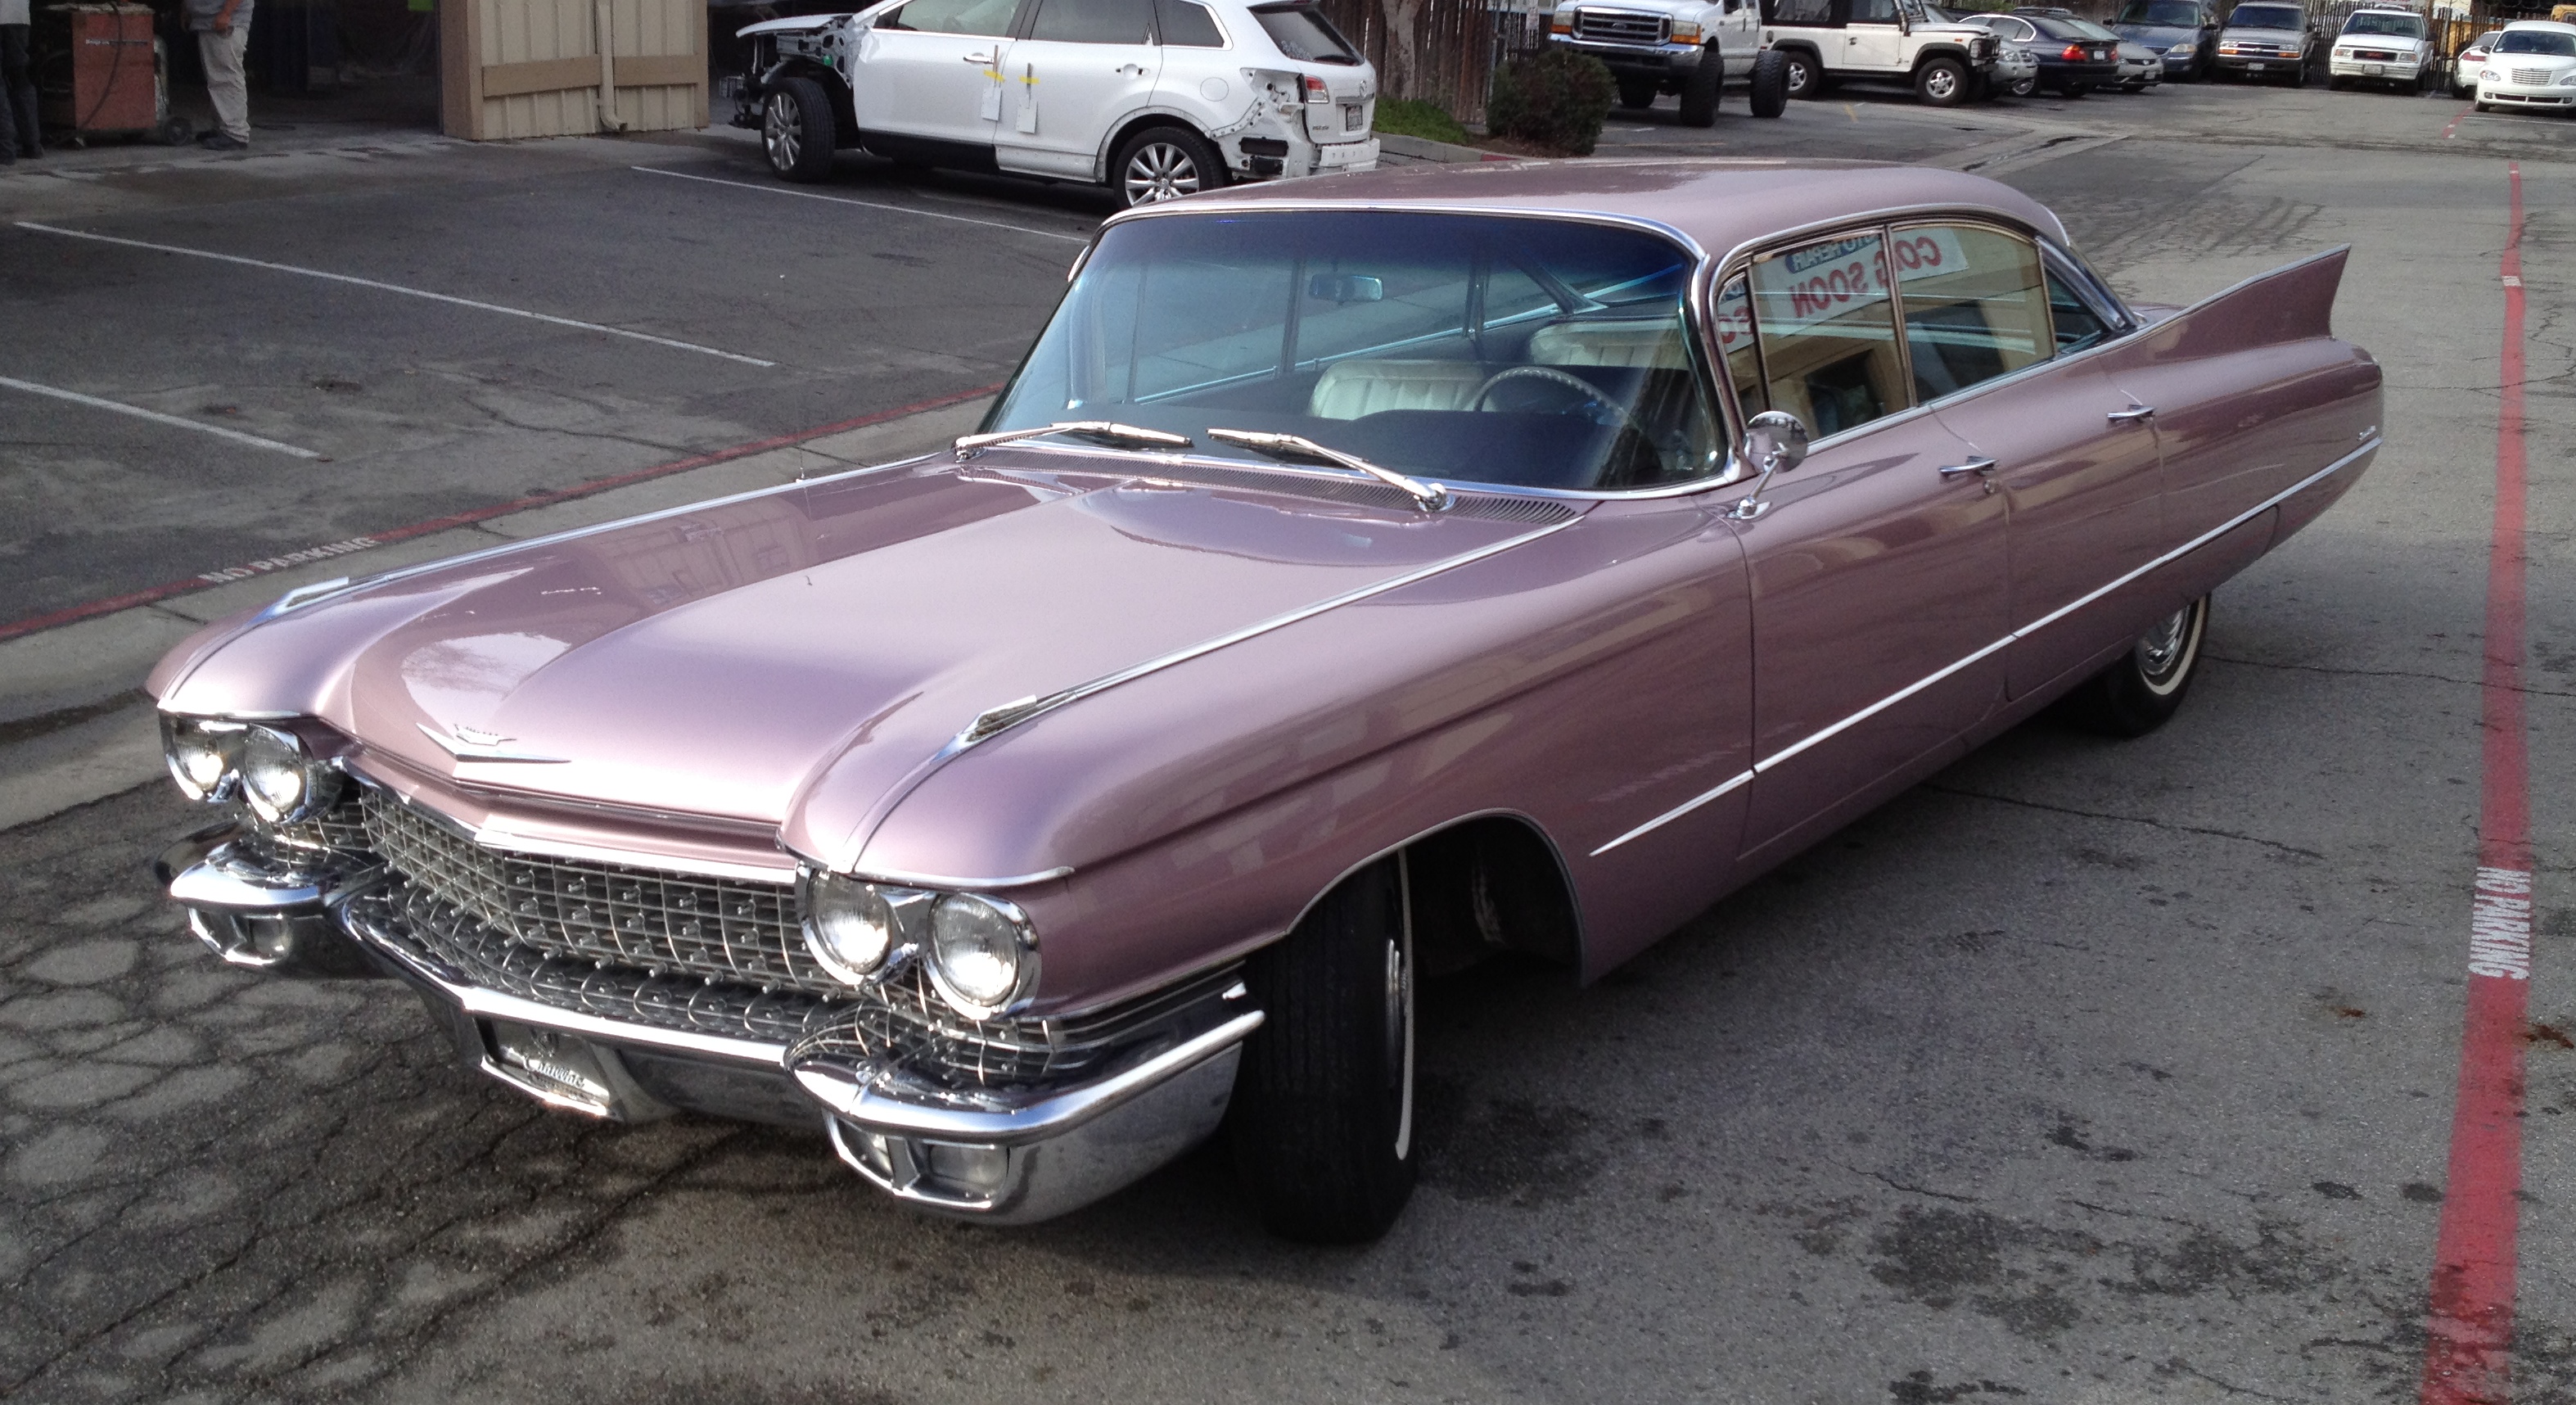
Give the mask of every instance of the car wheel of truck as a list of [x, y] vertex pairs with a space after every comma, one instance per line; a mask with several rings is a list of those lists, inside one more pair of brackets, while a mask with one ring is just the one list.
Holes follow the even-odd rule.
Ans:
[[1621, 77], [1617, 80], [1619, 106], [1631, 110], [1651, 108], [1657, 95], [1657, 84], [1653, 79]]
[[1222, 164], [1214, 148], [1192, 131], [1176, 127], [1155, 127], [1136, 134], [1121, 147], [1113, 165], [1115, 185], [1122, 206], [1131, 207], [1167, 200], [1204, 190], [1221, 188], [1226, 182]]
[[1821, 70], [1814, 56], [1802, 50], [1784, 50], [1787, 65], [1786, 84], [1787, 95], [1792, 99], [1809, 100], [1818, 98], [1823, 90]]
[[1680, 96], [1680, 121], [1683, 126], [1697, 128], [1712, 128], [1716, 123], [1723, 82], [1723, 66], [1719, 50], [1713, 45], [1702, 51], [1698, 65], [1684, 81]]
[[780, 79], [764, 99], [761, 133], [764, 153], [773, 172], [785, 180], [809, 183], [824, 179], [830, 172], [835, 144], [834, 120], [828, 95], [817, 81], [796, 77]]
[[2210, 597], [2202, 596], [2151, 627], [2122, 659], [2079, 688], [2072, 698], [2078, 717], [2096, 730], [2120, 737], [2140, 737], [2160, 727], [2177, 712], [2195, 675], [2210, 610]]
[[1959, 105], [1967, 100], [1970, 93], [1970, 85], [1965, 67], [1956, 60], [1945, 57], [1936, 57], [1927, 61], [1916, 71], [1915, 86], [1918, 97], [1927, 104], [1946, 107]]
[[1253, 955], [1243, 979], [1266, 1019], [1245, 1045], [1229, 1116], [1235, 1164], [1267, 1228], [1283, 1237], [1322, 1244], [1376, 1240], [1392, 1224], [1414, 1187], [1414, 968], [1403, 856], [1397, 854], [1351, 875], [1314, 905], [1285, 939]]
[[1750, 97], [1751, 112], [1755, 118], [1770, 119], [1781, 117], [1786, 109], [1789, 95], [1788, 79], [1789, 61], [1779, 50], [1768, 50], [1757, 55], [1752, 69]]

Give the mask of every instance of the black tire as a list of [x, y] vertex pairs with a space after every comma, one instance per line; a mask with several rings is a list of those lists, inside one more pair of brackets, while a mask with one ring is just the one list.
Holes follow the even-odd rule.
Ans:
[[2295, 64], [2283, 81], [2284, 86], [2295, 89], [2305, 88], [2308, 80], [2308, 67], [2306, 62], [2303, 60]]
[[1785, 88], [1788, 97], [1801, 100], [1813, 100], [1819, 98], [1825, 89], [1824, 74], [1820, 63], [1811, 52], [1803, 49], [1775, 50], [1784, 54], [1786, 63]]
[[2327, 90], [2338, 92], [2346, 90], [2349, 86], [2348, 80], [2342, 77], [2330, 75], [2327, 82]]
[[2116, 663], [2077, 689], [2070, 699], [2080, 720], [2097, 730], [2120, 737], [2140, 737], [2160, 727], [2178, 711], [2196, 674], [2210, 609], [2210, 598], [2204, 595], [2154, 626]]
[[1916, 70], [1914, 87], [1918, 98], [1926, 104], [1941, 107], [1958, 106], [1968, 101], [1973, 87], [1966, 67], [1956, 59], [1944, 56], [1937, 56], [1926, 61]]
[[1776, 119], [1784, 114], [1789, 97], [1788, 82], [1788, 59], [1778, 50], [1767, 50], [1757, 55], [1752, 69], [1750, 99], [1752, 116], [1762, 119]]
[[817, 182], [829, 176], [836, 140], [835, 121], [829, 96], [821, 84], [809, 78], [789, 77], [778, 80], [763, 99], [761, 137], [764, 153], [773, 172], [785, 180], [802, 183]]
[[2024, 78], [2009, 85], [2005, 90], [2011, 96], [2018, 99], [2029, 99], [2037, 90], [2038, 84], [2036, 78]]
[[2058, 85], [2057, 92], [2062, 99], [2071, 100], [2081, 99], [2087, 96], [2091, 90], [2089, 83], [2069, 82]]
[[1228, 181], [1218, 151], [1196, 132], [1177, 126], [1157, 126], [1138, 132], [1121, 145], [1111, 166], [1111, 187], [1122, 208], [1157, 202], [1204, 190], [1221, 189]]
[[1687, 127], [1708, 129], [1716, 124], [1723, 87], [1723, 66], [1720, 51], [1714, 44], [1702, 50], [1698, 64], [1684, 82], [1680, 95], [1680, 124]]
[[2488, 103], [2482, 101], [2478, 101], [2473, 104], [2475, 111], [2479, 113], [2487, 113], [2493, 110], [2492, 106]]
[[1619, 106], [1629, 110], [1641, 110], [1652, 107], [1658, 92], [1657, 83], [1653, 79], [1621, 76], [1617, 80]]
[[1413, 966], [1400, 856], [1378, 862], [1347, 879], [1317, 903], [1285, 939], [1253, 955], [1243, 977], [1267, 1020], [1245, 1045], [1228, 1120], [1238, 1172], [1267, 1228], [1285, 1238], [1318, 1243], [1362, 1243], [1383, 1235], [1414, 1189], [1418, 1161], [1413, 1143]]

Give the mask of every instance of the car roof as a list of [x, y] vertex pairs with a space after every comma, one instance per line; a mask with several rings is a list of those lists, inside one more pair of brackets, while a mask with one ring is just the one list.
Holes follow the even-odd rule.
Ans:
[[1269, 209], [1348, 209], [1609, 218], [1658, 226], [1679, 235], [1711, 258], [1792, 231], [1873, 216], [1927, 209], [1997, 215], [2071, 248], [2064, 226], [2045, 206], [1994, 180], [1949, 170], [1860, 161], [1726, 159], [1593, 159], [1573, 161], [1532, 160], [1383, 168], [1371, 173], [1234, 187], [1132, 209], [1110, 220]]
[[2576, 34], [2576, 24], [2547, 20], [2517, 20], [2507, 23], [2499, 33], [2518, 31], [2539, 31]]

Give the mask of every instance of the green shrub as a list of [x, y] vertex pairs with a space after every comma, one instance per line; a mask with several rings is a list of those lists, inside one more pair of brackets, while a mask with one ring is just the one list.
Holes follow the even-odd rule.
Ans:
[[1378, 134], [1392, 134], [1454, 144], [1471, 144], [1471, 134], [1446, 110], [1429, 101], [1380, 98], [1375, 110], [1373, 128]]
[[1616, 97], [1616, 84], [1609, 70], [1598, 58], [1566, 48], [1552, 46], [1533, 55], [1511, 61], [1495, 71], [1487, 103], [1487, 126], [1494, 134], [1523, 140], [1545, 148], [1578, 156], [1590, 154]]

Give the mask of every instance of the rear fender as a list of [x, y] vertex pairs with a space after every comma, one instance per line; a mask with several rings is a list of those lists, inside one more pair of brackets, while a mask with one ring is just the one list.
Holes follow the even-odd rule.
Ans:
[[2332, 337], [2331, 314], [2351, 248], [2347, 244], [2245, 280], [2191, 306], [2166, 321], [2178, 338], [2171, 350], [2179, 356], [2207, 356], [2245, 349]]

